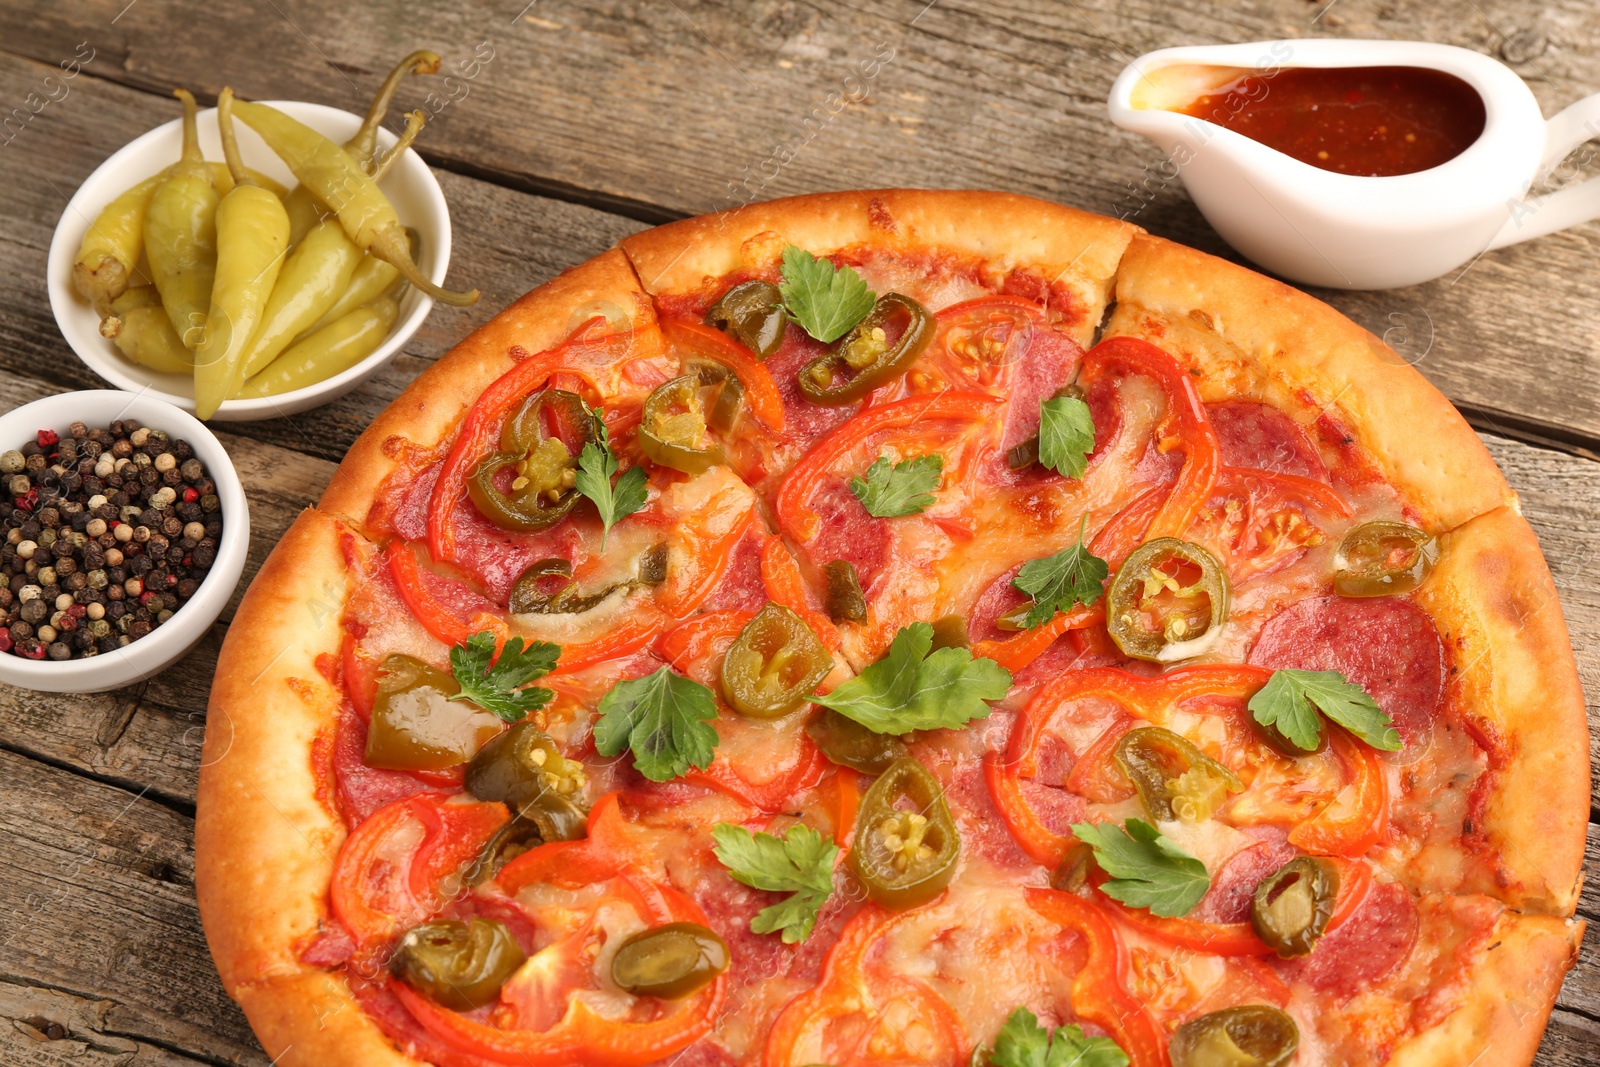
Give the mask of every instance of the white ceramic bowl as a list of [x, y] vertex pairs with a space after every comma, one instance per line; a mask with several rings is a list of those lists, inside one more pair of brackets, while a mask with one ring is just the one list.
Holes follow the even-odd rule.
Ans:
[[118, 650], [85, 658], [60, 661], [27, 659], [11, 653], [0, 653], [0, 682], [38, 691], [74, 693], [90, 693], [119, 688], [153, 676], [186, 654], [205, 634], [227, 604], [240, 579], [250, 543], [248, 505], [236, 471], [218, 439], [192, 415], [154, 397], [149, 391], [139, 395], [110, 389], [62, 393], [29, 403], [0, 416], [0, 451], [19, 447], [42, 429], [53, 429], [65, 436], [71, 423], [80, 420], [92, 427], [106, 428], [113, 420], [130, 419], [188, 442], [216, 485], [224, 524], [214, 564], [194, 594], [167, 622]]
[[[98, 331], [99, 321], [91, 306], [72, 288], [71, 267], [85, 232], [104, 207], [119, 194], [177, 160], [181, 149], [181, 119], [176, 119], [139, 137], [110, 157], [84, 181], [64, 211], [51, 243], [47, 268], [50, 303], [60, 330], [81, 360], [99, 375], [120, 388], [159, 398], [188, 411], [194, 411], [193, 384], [189, 377], [157, 373], [128, 361]], [[386, 341], [364, 361], [320, 383], [270, 397], [226, 401], [212, 418], [223, 421], [253, 421], [297, 413], [326, 403], [357, 387], [395, 356], [423, 322], [434, 301], [408, 285], [400, 300], [400, 314]], [[381, 184], [403, 223], [416, 229], [422, 239], [417, 262], [424, 275], [437, 284], [445, 279], [451, 248], [451, 228], [445, 199], [430, 169], [415, 151], [407, 149]], [[341, 144], [360, 127], [362, 117], [327, 106], [303, 102], [266, 102]], [[296, 182], [287, 168], [248, 126], [235, 122], [241, 153], [247, 165], [292, 187]], [[198, 113], [200, 145], [207, 159], [222, 160], [215, 108]], [[386, 129], [379, 131], [380, 148], [388, 149], [397, 137]]]

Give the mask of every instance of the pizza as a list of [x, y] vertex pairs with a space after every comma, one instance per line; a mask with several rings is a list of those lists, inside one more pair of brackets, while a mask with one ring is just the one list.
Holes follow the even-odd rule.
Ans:
[[1267, 278], [1109, 219], [1009, 194], [885, 190], [786, 199], [644, 231], [524, 296], [420, 376], [371, 426], [263, 565], [228, 630], [211, 695], [197, 818], [197, 891], [222, 981], [280, 1065], [762, 1065], [1528, 1064], [1583, 932], [1575, 912], [1589, 802], [1588, 725], [1551, 575], [1513, 491], [1453, 407], [1394, 352], [1323, 304]]

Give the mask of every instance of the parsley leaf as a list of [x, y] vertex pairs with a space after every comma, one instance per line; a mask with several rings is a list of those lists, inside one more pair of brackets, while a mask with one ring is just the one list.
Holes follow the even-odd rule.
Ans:
[[839, 339], [871, 311], [875, 302], [875, 295], [856, 271], [848, 266], [837, 270], [830, 261], [816, 258], [803, 249], [790, 245], [784, 249], [779, 288], [790, 317], [818, 341], [828, 343]]
[[1203, 862], [1185, 852], [1149, 823], [1136, 818], [1129, 818], [1120, 829], [1114, 826], [1079, 823], [1072, 826], [1075, 837], [1093, 847], [1095, 862], [1112, 878], [1099, 888], [1109, 896], [1131, 907], [1146, 907], [1156, 916], [1175, 917], [1187, 914], [1205, 894], [1211, 883]]
[[1034, 603], [1024, 619], [1024, 628], [1031, 629], [1050, 621], [1058, 611], [1070, 611], [1074, 604], [1091, 605], [1103, 595], [1103, 582], [1109, 574], [1108, 563], [1089, 552], [1085, 539], [1087, 519], [1086, 513], [1081, 522], [1078, 540], [1075, 545], [1050, 556], [1029, 561], [1020, 568], [1010, 584], [1033, 598]]
[[1079, 1025], [1058, 1026], [1053, 1032], [1040, 1025], [1036, 1016], [1025, 1007], [1018, 1007], [1008, 1018], [996, 1036], [993, 1048], [987, 1058], [988, 1067], [1127, 1067], [1131, 1060], [1115, 1041], [1107, 1037], [1088, 1037]]
[[896, 517], [918, 514], [936, 502], [933, 492], [940, 486], [944, 458], [936, 454], [928, 454], [905, 460], [893, 465], [887, 457], [881, 456], [867, 469], [865, 479], [855, 476], [848, 486], [870, 515], [877, 517]]
[[1094, 450], [1095, 428], [1090, 409], [1084, 400], [1064, 395], [1041, 402], [1038, 453], [1041, 464], [1073, 479], [1081, 479], [1086, 471], [1087, 457]]
[[460, 689], [446, 699], [469, 701], [512, 723], [545, 706], [555, 696], [550, 690], [538, 687], [524, 689], [519, 687], [554, 670], [561, 650], [558, 645], [540, 641], [525, 645], [522, 637], [512, 637], [507, 640], [499, 658], [495, 660], [496, 638], [492, 631], [484, 630], [470, 635], [464, 644], [453, 647], [449, 655], [452, 673]]
[[1297, 747], [1308, 752], [1317, 748], [1321, 730], [1317, 710], [1374, 748], [1395, 752], [1403, 746], [1389, 716], [1362, 687], [1350, 682], [1338, 670], [1316, 671], [1281, 669], [1275, 671], [1267, 684], [1250, 699], [1247, 706], [1258, 723], [1275, 727]]
[[716, 856], [735, 880], [757, 889], [791, 893], [785, 900], [763, 909], [750, 920], [751, 931], [761, 934], [781, 931], [784, 944], [800, 943], [809, 937], [821, 907], [833, 891], [833, 869], [839, 850], [835, 843], [811, 827], [797, 823], [781, 838], [765, 832], [754, 833], [736, 824], [718, 823], [712, 827]]
[[645, 504], [647, 475], [642, 466], [631, 467], [613, 484], [611, 480], [619, 465], [610, 444], [608, 430], [596, 410], [599, 441], [586, 443], [580, 454], [574, 489], [594, 503], [603, 523], [602, 553], [612, 525], [637, 511]]
[[986, 701], [1001, 700], [1009, 690], [1013, 676], [991, 659], [973, 656], [966, 648], [948, 647], [931, 652], [934, 631], [927, 622], [914, 622], [897, 633], [886, 656], [827, 694], [811, 697], [812, 702], [826, 706], [878, 733], [902, 734], [913, 730], [964, 727], [970, 720], [987, 716], [991, 710]]
[[625, 749], [632, 749], [635, 767], [647, 778], [660, 783], [684, 774], [692, 767], [704, 769], [710, 766], [719, 736], [708, 721], [717, 717], [715, 698], [709, 688], [662, 667], [645, 677], [618, 682], [598, 703], [599, 716], [594, 725], [594, 738], [597, 751], [604, 756], [617, 756]]

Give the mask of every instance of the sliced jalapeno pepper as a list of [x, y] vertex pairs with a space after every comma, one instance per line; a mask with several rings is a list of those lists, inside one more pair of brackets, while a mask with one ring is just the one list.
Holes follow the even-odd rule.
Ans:
[[896, 761], [907, 757], [909, 750], [904, 740], [897, 736], [878, 733], [830, 709], [825, 710], [807, 726], [807, 733], [826, 757], [834, 763], [871, 775], [881, 775]]
[[[481, 459], [468, 480], [468, 494], [479, 511], [494, 524], [508, 530], [529, 531], [547, 528], [567, 516], [580, 497], [575, 489], [576, 459], [584, 444], [598, 441], [598, 419], [579, 395], [563, 390], [545, 389], [531, 396], [503, 426], [499, 451]], [[546, 420], [553, 420], [573, 438], [576, 447], [571, 449], [561, 435], [546, 433]], [[511, 470], [509, 489], [501, 489], [502, 471]]]
[[637, 438], [640, 446], [647, 456], [657, 463], [692, 475], [700, 473], [725, 460], [720, 445], [705, 440], [707, 428], [706, 412], [700, 393], [699, 375], [687, 374], [664, 383], [654, 390], [644, 403]]
[[1093, 848], [1080, 840], [1068, 848], [1062, 860], [1051, 873], [1049, 881], [1051, 887], [1061, 891], [1077, 893], [1086, 885], [1094, 867]]
[[933, 633], [933, 641], [931, 649], [935, 651], [941, 648], [969, 648], [971, 643], [966, 621], [961, 615], [951, 614], [940, 617], [932, 623]]
[[777, 286], [767, 281], [753, 280], [733, 286], [710, 308], [705, 317], [706, 323], [726, 333], [763, 358], [772, 355], [781, 344], [787, 321], [783, 308], [783, 298]]
[[624, 941], [613, 958], [611, 967], [612, 981], [630, 994], [665, 999], [682, 999], [704, 987], [727, 969], [731, 958], [726, 943], [710, 928], [691, 922], [674, 922], [640, 932]]
[[1280, 1010], [1268, 1005], [1248, 1004], [1212, 1012], [1184, 1024], [1173, 1033], [1169, 1047], [1172, 1067], [1282, 1067], [1292, 1061], [1298, 1046], [1299, 1032], [1292, 1018]]
[[582, 763], [567, 758], [553, 739], [530, 720], [525, 719], [516, 723], [482, 747], [468, 765], [465, 778], [466, 789], [479, 800], [504, 802], [516, 812], [536, 807], [559, 818], [571, 810], [581, 814], [576, 805], [587, 783], [587, 772]]
[[512, 860], [549, 840], [558, 840], [563, 838], [547, 838], [536, 819], [524, 811], [500, 827], [483, 846], [478, 857], [462, 873], [463, 883], [469, 887], [479, 885], [496, 877], [501, 869]]
[[765, 719], [778, 718], [795, 710], [808, 698], [833, 667], [833, 659], [812, 630], [793, 610], [775, 603], [767, 603], [745, 627], [726, 651], [721, 670], [722, 691], [732, 708], [746, 716]]
[[1201, 654], [1216, 640], [1228, 616], [1229, 588], [1225, 570], [1215, 556], [1201, 546], [1174, 538], [1158, 538], [1142, 545], [1128, 556], [1113, 580], [1107, 594], [1106, 623], [1108, 634], [1125, 655], [1142, 660], [1172, 662]]
[[669, 545], [665, 542], [658, 542], [640, 556], [638, 564], [638, 580], [642, 585], [653, 586], [659, 585], [667, 579], [669, 555]]
[[473, 918], [469, 921], [446, 920], [427, 923], [409, 930], [400, 941], [389, 965], [393, 975], [443, 1006], [464, 1012], [494, 1001], [506, 979], [525, 961], [525, 954], [504, 924], [491, 919]]
[[1324, 932], [1334, 910], [1339, 888], [1338, 868], [1326, 860], [1310, 856], [1299, 856], [1258, 884], [1251, 905], [1250, 922], [1257, 935], [1284, 959], [1309, 954]]
[[383, 660], [363, 758], [370, 767], [395, 770], [441, 770], [464, 763], [502, 731], [505, 724], [496, 716], [467, 702], [447, 699], [459, 692], [459, 686], [451, 675], [411, 657], [397, 654]]
[[868, 616], [866, 602], [857, 571], [853, 564], [846, 560], [836, 560], [822, 566], [823, 574], [827, 584], [825, 607], [828, 615], [834, 621], [865, 622]]
[[1180, 735], [1162, 727], [1145, 727], [1128, 731], [1114, 748], [1114, 758], [1134, 787], [1151, 816], [1158, 821], [1179, 820], [1190, 823], [1207, 820], [1228, 794], [1241, 791], [1244, 785], [1233, 772], [1208, 756]]
[[1430, 573], [1438, 558], [1437, 541], [1419, 528], [1403, 522], [1379, 520], [1360, 524], [1349, 531], [1341, 541], [1334, 558], [1334, 587], [1336, 592], [1347, 597], [1367, 597], [1406, 593], [1420, 585]]
[[960, 853], [960, 837], [937, 780], [915, 759], [902, 758], [893, 763], [874, 783], [861, 800], [851, 858], [857, 875], [873, 902], [891, 909], [909, 909], [933, 899], [949, 884], [955, 872]]
[[[900, 294], [890, 293], [879, 298], [871, 312], [840, 340], [836, 348], [806, 364], [798, 373], [799, 390], [808, 401], [823, 405], [842, 405], [859, 399], [878, 386], [905, 372], [929, 345], [935, 333], [934, 317], [918, 302]], [[900, 328], [898, 336], [891, 340], [891, 331]]]

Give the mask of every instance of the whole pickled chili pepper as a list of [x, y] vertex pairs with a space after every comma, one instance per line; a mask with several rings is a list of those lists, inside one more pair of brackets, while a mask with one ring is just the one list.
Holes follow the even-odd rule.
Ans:
[[[352, 137], [344, 143], [344, 148], [356, 161], [369, 169], [376, 148], [376, 135], [401, 81], [408, 75], [436, 74], [441, 64], [440, 55], [428, 50], [419, 50], [411, 53], [391, 70], [370, 105], [362, 125]], [[283, 200], [291, 222], [291, 245], [296, 245], [323, 217], [327, 209], [312, 193], [303, 183], [290, 192]]]
[[197, 104], [188, 90], [178, 89], [174, 93], [184, 104], [182, 156], [152, 192], [144, 217], [144, 245], [152, 276], [173, 327], [186, 346], [193, 350], [203, 338], [216, 266], [217, 242], [215, 218], [219, 199], [212, 167], [202, 159], [197, 138]]
[[[314, 332], [383, 295], [391, 295], [402, 280], [399, 271], [392, 265], [369, 255], [363, 254], [346, 287], [333, 304], [309, 329]], [[414, 254], [419, 245], [415, 231], [409, 230], [410, 247]], [[303, 340], [308, 334], [303, 332], [295, 341]], [[337, 227], [337, 220], [330, 220]]]
[[398, 315], [398, 305], [393, 298], [384, 296], [355, 310], [288, 347], [264, 369], [246, 382], [236, 395], [241, 398], [275, 395], [322, 381], [351, 367], [375, 351], [388, 335]]
[[167, 177], [164, 171], [135, 185], [118, 196], [100, 212], [84, 235], [72, 269], [74, 287], [85, 299], [89, 300], [103, 320], [112, 314], [111, 304], [128, 289], [144, 245], [143, 225], [146, 211], [156, 187]]
[[101, 333], [112, 339], [121, 353], [131, 361], [159, 373], [192, 375], [192, 355], [176, 334], [154, 286], [132, 286], [110, 304], [111, 314], [102, 321]]
[[311, 328], [333, 305], [349, 285], [351, 276], [364, 256], [335, 219], [324, 219], [314, 225], [294, 247], [286, 259], [263, 313], [262, 321], [243, 358], [243, 377], [248, 379], [260, 373], [303, 332]]
[[284, 207], [277, 197], [251, 180], [240, 161], [232, 120], [233, 93], [225, 87], [218, 99], [218, 121], [225, 157], [237, 185], [217, 206], [216, 220], [218, 256], [205, 337], [195, 351], [195, 389], [197, 417], [207, 419], [238, 390], [243, 374], [243, 359], [280, 272], [288, 245], [289, 221]]
[[240, 118], [255, 130], [321, 202], [335, 209], [341, 224], [358, 247], [394, 265], [412, 284], [435, 299], [454, 306], [466, 306], [477, 302], [479, 291], [457, 292], [443, 289], [424, 276], [411, 257], [406, 233], [393, 207], [370, 176], [348, 152], [305, 125], [265, 105], [241, 102], [234, 107]]

